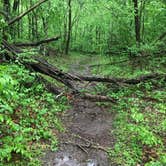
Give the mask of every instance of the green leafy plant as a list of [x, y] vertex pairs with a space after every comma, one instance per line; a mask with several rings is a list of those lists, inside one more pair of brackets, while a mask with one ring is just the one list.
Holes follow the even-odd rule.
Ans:
[[12, 162], [17, 163], [18, 160], [25, 159], [22, 161], [29, 160], [32, 164], [32, 162], [36, 156], [37, 149], [35, 147], [38, 143], [42, 143], [42, 140], [47, 140], [50, 145], [53, 150], [56, 150], [57, 146], [57, 140], [51, 128], [54, 127], [58, 129], [63, 130], [60, 123], [56, 117], [56, 113], [63, 110], [64, 108], [63, 104], [57, 103], [54, 99], [54, 95], [50, 94], [45, 91], [43, 85], [36, 82], [35, 74], [30, 73], [21, 66], [15, 65], [10, 64], [10, 66], [6, 65], [0, 65], [0, 139], [0, 163], [10, 164]]

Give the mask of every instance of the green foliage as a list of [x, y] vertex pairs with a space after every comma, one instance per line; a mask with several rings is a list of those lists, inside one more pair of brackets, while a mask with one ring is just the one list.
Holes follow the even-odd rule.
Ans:
[[[100, 0], [96, 1], [88, 0], [83, 1], [77, 0], [72, 0], [71, 6], [72, 12], [72, 21], [71, 50], [75, 50], [79, 51], [90, 52], [106, 53], [112, 52], [127, 51], [128, 48], [132, 48], [136, 45], [135, 38], [134, 8], [133, 1], [127, 0], [114, 0], [110, 1], [106, 0]], [[56, 46], [58, 50], [63, 50], [65, 48], [66, 38], [68, 30], [67, 26], [68, 22], [68, 14], [67, 0], [61, 1], [63, 0], [54, 0], [44, 3], [33, 11], [28, 14], [28, 17], [24, 17], [20, 20], [20, 24], [18, 24], [18, 28], [14, 25], [11, 26], [12, 30], [10, 33], [10, 40], [16, 40], [20, 42], [23, 41], [36, 40], [44, 38], [47, 36], [51, 36], [60, 35], [61, 39], [57, 42], [53, 42], [51, 45], [54, 47]], [[138, 1], [141, 33], [141, 40], [142, 46], [145, 46], [153, 44], [156, 45], [156, 41], [165, 31], [166, 18], [165, 14], [166, 10], [166, 3], [162, 0], [153, 0], [144, 2], [145, 1]], [[10, 7], [8, 15], [12, 18], [18, 15], [38, 1], [36, 0], [31, 1], [25, 0], [20, 2], [17, 12], [12, 10], [13, 4], [10, 0]], [[0, 19], [0, 27], [4, 26], [4, 18], [3, 14]], [[3, 10], [3, 2], [0, 2], [0, 10]], [[153, 51], [152, 47], [149, 49]]]
[[[43, 85], [38, 83], [34, 73], [30, 73], [22, 67], [12, 64], [9, 65], [0, 65], [0, 139], [0, 163], [5, 164], [12, 162], [16, 164], [20, 159], [29, 160], [29, 162], [33, 163], [34, 157], [37, 157], [37, 145], [41, 149], [43, 148], [38, 145], [42, 144], [46, 146], [50, 144], [52, 150], [56, 150], [57, 146], [57, 140], [52, 129], [50, 128], [55, 128], [61, 130], [63, 130], [59, 121], [56, 116], [56, 113], [63, 110], [64, 106], [56, 102], [53, 95], [45, 91]], [[42, 140], [47, 140], [47, 144], [45, 141]]]
[[[116, 125], [115, 133], [117, 140], [114, 150], [110, 152], [110, 155], [115, 158], [115, 163], [122, 165], [133, 165], [139, 164], [146, 163], [147, 166], [156, 165], [162, 166], [162, 165], [166, 164], [165, 160], [164, 143], [164, 133], [166, 132], [165, 123], [165, 107], [164, 103], [165, 97], [165, 87], [158, 95], [158, 92], [153, 91], [154, 87], [150, 82], [146, 84], [141, 84], [136, 87], [123, 89], [116, 93], [110, 95], [114, 95], [121, 99], [118, 106], [115, 106], [116, 111], [118, 111], [115, 121], [115, 127]], [[148, 102], [144, 99], [147, 95]], [[145, 150], [147, 146], [149, 151]], [[148, 87], [147, 84], [151, 84]], [[144, 157], [148, 155], [148, 158]]]
[[[143, 82], [137, 85], [129, 86], [121, 84], [118, 86], [111, 84], [97, 84], [96, 89], [97, 93], [102, 93], [107, 95], [118, 99], [118, 104], [113, 106], [111, 104], [111, 112], [115, 112], [116, 116], [114, 121], [115, 131], [114, 131], [116, 142], [114, 148], [110, 150], [110, 154], [111, 160], [114, 160], [115, 164], [120, 165], [132, 166], [139, 165], [143, 164], [148, 166], [155, 165], [163, 166], [166, 164], [165, 157], [165, 144], [166, 122], [165, 118], [166, 108], [165, 104], [166, 88], [165, 79], [158, 80], [154, 80]], [[99, 74], [103, 74], [107, 77], [115, 77], [130, 78], [137, 77], [141, 75], [153, 72], [165, 73], [165, 69], [163, 66], [163, 61], [165, 61], [165, 57], [151, 57], [144, 60], [149, 62], [141, 67], [139, 66], [143, 61], [137, 66], [133, 69], [132, 65], [131, 60], [127, 59], [125, 54], [118, 57], [110, 57], [96, 56], [97, 62], [101, 65], [94, 66], [93, 73], [98, 75]], [[115, 63], [122, 61], [125, 60], [125, 62], [121, 63]]]

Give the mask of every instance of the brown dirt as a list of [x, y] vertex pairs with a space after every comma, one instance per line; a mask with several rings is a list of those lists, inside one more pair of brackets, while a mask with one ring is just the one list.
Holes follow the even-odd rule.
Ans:
[[[43, 160], [43, 166], [113, 166], [113, 165], [108, 156], [107, 149], [114, 146], [114, 141], [115, 143], [114, 137], [112, 131], [113, 131], [113, 127], [114, 113], [109, 112], [110, 108], [106, 108], [101, 106], [99, 106], [95, 103], [87, 100], [80, 99], [78, 98], [72, 102], [72, 109], [66, 111], [64, 115], [61, 118], [64, 125], [65, 123], [66, 132], [59, 134], [59, 142], [60, 140], [59, 148], [57, 152], [47, 152]], [[85, 60], [84, 62], [78, 62], [71, 66], [71, 72], [80, 72], [87, 75], [90, 71], [87, 65], [80, 65], [82, 64], [86, 64]], [[92, 91], [94, 84], [92, 85], [88, 85], [88, 89]], [[77, 88], [82, 89], [83, 85], [77, 85]], [[90, 61], [87, 58], [86, 61]], [[82, 68], [82, 71], [79, 69]]]

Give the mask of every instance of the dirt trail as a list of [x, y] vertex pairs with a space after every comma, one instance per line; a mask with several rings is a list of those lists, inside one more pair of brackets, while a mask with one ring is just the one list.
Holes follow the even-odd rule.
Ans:
[[[50, 152], [47, 153], [43, 161], [43, 166], [114, 166], [109, 159], [106, 149], [114, 146], [114, 138], [112, 133], [113, 127], [113, 123], [114, 115], [108, 111], [108, 109], [101, 106], [97, 106], [96, 103], [87, 100], [77, 99], [72, 103], [72, 109], [66, 111], [62, 118], [62, 121], [65, 125], [66, 131], [60, 134], [59, 137], [60, 144], [59, 149], [56, 153]], [[89, 59], [86, 58], [83, 62], [78, 61], [74, 64], [70, 64], [70, 73], [80, 73], [86, 75], [90, 74], [90, 70], [88, 66], [88, 61], [95, 60], [91, 58]], [[78, 84], [76, 88], [82, 89], [84, 85]], [[94, 84], [92, 85], [88, 85], [88, 89], [92, 91]]]

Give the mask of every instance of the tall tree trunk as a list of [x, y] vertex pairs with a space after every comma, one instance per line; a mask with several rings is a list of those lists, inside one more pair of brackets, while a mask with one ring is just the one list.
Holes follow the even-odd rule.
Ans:
[[[6, 22], [9, 21], [10, 15], [10, 0], [3, 0], [3, 11], [6, 13], [7, 17], [5, 17], [6, 21], [5, 19]], [[10, 33], [10, 28], [5, 29], [7, 28], [3, 29], [3, 33], [2, 38], [6, 40], [8, 39], [8, 33]]]
[[[14, 16], [14, 17], [18, 15], [19, 13], [19, 8], [20, 0], [14, 0], [12, 8], [12, 16]], [[16, 38], [16, 34], [19, 39], [20, 35], [20, 22], [18, 21], [17, 25], [13, 25], [13, 29], [15, 30], [12, 30], [13, 39], [14, 38]]]
[[69, 51], [71, 37], [72, 25], [72, 13], [71, 4], [71, 0], [68, 0], [68, 25], [67, 38], [66, 43], [65, 54], [68, 55]]
[[[10, 16], [10, 0], [3, 0], [3, 7], [5, 12]], [[7, 19], [7, 21], [8, 21], [8, 20]]]
[[140, 26], [141, 28], [140, 23], [139, 11], [138, 6], [138, 0], [133, 0], [134, 4], [134, 9], [135, 17], [134, 15], [135, 23], [135, 34], [137, 45], [139, 46], [141, 41], [140, 32]]
[[140, 11], [140, 23], [141, 21], [140, 25], [141, 23], [140, 28], [140, 32], [141, 30], [140, 34], [141, 32], [141, 42], [145, 43], [144, 42], [144, 35], [145, 21], [145, 8], [146, 0], [141, 0]]

